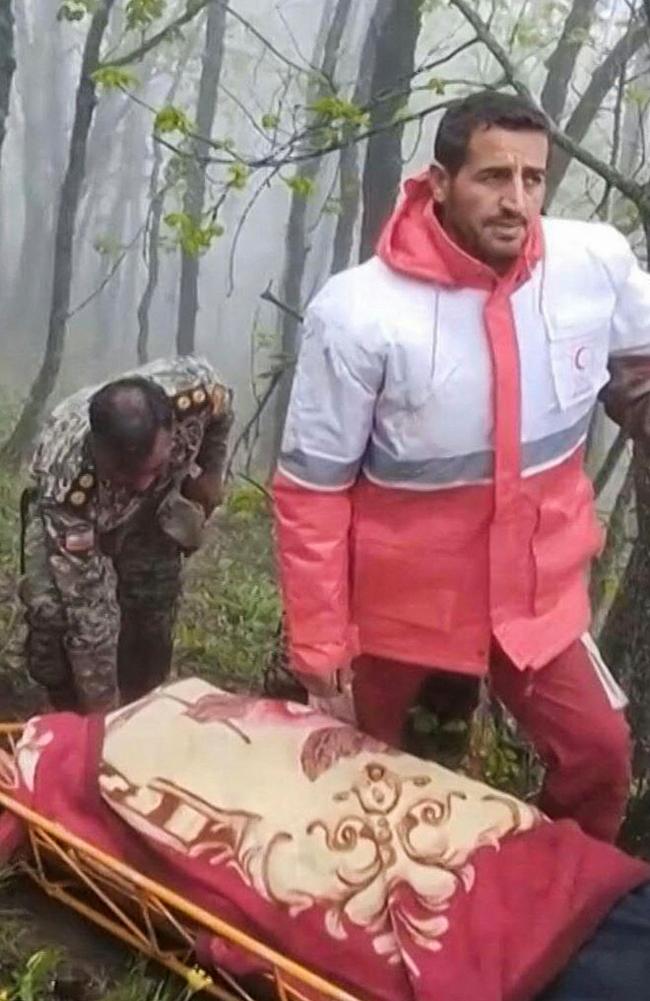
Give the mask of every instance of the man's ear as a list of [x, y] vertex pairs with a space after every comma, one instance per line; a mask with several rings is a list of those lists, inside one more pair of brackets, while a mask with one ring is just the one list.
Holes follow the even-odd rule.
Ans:
[[448, 196], [450, 180], [448, 172], [441, 166], [434, 163], [429, 167], [429, 182], [434, 202], [437, 204], [444, 204]]

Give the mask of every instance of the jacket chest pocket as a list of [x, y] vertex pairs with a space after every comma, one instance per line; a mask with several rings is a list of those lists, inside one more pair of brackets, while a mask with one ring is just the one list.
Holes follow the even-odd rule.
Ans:
[[555, 391], [560, 408], [564, 410], [580, 403], [595, 403], [598, 393], [608, 378], [607, 365], [609, 337], [609, 325], [607, 319], [569, 320], [556, 317], [547, 320], [547, 331], [551, 369]]

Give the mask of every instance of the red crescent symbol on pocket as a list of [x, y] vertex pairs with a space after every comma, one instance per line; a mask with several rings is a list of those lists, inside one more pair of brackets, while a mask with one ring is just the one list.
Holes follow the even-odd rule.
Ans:
[[589, 348], [585, 346], [581, 346], [577, 351], [574, 359], [575, 367], [581, 371], [588, 367], [586, 363], [589, 355]]

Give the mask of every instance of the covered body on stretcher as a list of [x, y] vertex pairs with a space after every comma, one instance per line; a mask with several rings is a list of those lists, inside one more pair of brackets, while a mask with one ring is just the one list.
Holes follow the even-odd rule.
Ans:
[[[636, 1001], [650, 996], [650, 869], [618, 850], [586, 837], [572, 821], [549, 822], [529, 805], [448, 770], [386, 747], [352, 728], [301, 705], [227, 694], [195, 678], [164, 685], [139, 702], [103, 718], [60, 713], [31, 720], [0, 772], [1, 798], [17, 808], [2, 817], [0, 847], [8, 857], [30, 811], [63, 829], [263, 943], [354, 997], [371, 1001], [563, 1001]], [[220, 935], [204, 932], [196, 942], [200, 961], [248, 979], [265, 973], [265, 957], [254, 957]], [[315, 998], [320, 992], [303, 984], [302, 997]]]

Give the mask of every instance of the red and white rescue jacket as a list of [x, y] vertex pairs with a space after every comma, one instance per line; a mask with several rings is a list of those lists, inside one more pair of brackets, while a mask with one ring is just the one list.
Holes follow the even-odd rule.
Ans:
[[650, 356], [650, 277], [640, 269], [625, 238], [608, 225], [545, 218], [511, 271], [503, 278], [459, 249], [447, 236], [435, 217], [426, 180], [407, 181], [404, 198], [384, 231], [376, 258], [331, 278], [309, 306], [274, 487], [279, 558], [293, 667], [305, 673], [326, 674], [360, 652], [480, 675], [485, 672], [493, 635], [518, 666], [537, 668], [548, 662], [589, 627], [586, 571], [602, 543], [591, 486], [583, 470], [583, 448], [596, 399], [608, 380], [612, 360]]

